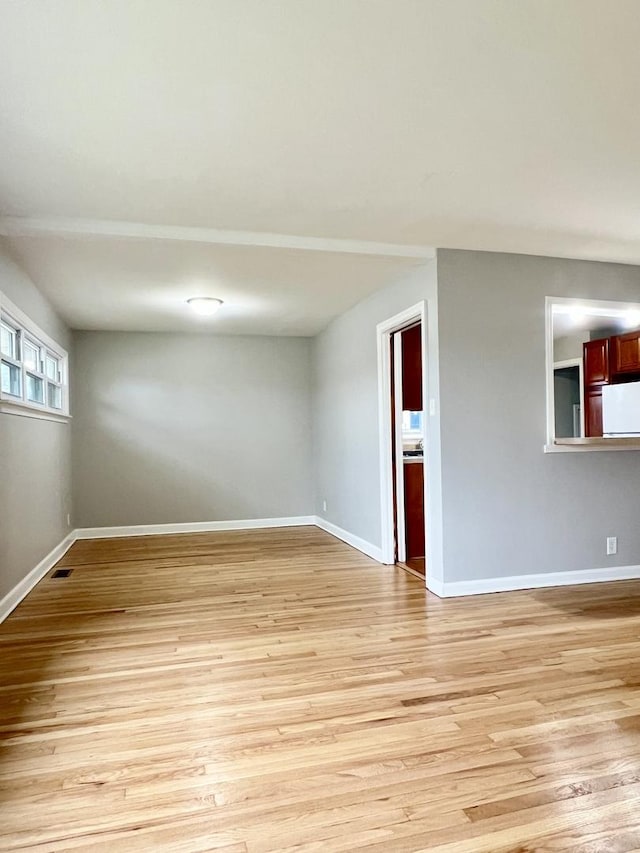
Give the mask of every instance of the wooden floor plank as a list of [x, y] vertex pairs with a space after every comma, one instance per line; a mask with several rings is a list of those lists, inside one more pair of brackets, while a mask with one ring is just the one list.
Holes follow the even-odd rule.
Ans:
[[265, 853], [305, 851], [554, 851], [625, 853], [640, 849], [640, 585], [630, 582], [442, 600], [426, 592], [419, 580], [395, 567], [382, 567], [316, 527], [78, 541], [59, 564], [73, 570], [67, 579], [53, 579], [51, 571], [0, 627], [0, 849], [42, 853], [168, 850], [183, 853]]

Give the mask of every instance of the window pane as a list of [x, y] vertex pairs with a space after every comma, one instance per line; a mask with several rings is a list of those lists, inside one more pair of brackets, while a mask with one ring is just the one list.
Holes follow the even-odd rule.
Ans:
[[407, 410], [402, 412], [402, 431], [407, 433], [412, 432], [422, 432], [422, 411], [409, 411]]
[[58, 409], [62, 409], [62, 397], [61, 388], [48, 382], [47, 399], [47, 405], [51, 408]]
[[42, 379], [31, 375], [32, 374], [26, 374], [26, 385], [27, 399], [32, 402], [44, 403], [44, 383]]
[[17, 397], [21, 397], [21, 372], [19, 368], [3, 361], [0, 366], [0, 385], [2, 393], [8, 394]]
[[26, 367], [35, 370], [40, 371], [40, 358], [39, 349], [26, 339], [23, 339], [23, 348], [22, 359]]
[[56, 382], [60, 382], [59, 367], [59, 363], [58, 359], [54, 357], [47, 353], [46, 360], [46, 376]]
[[15, 330], [3, 323], [0, 326], [0, 351], [11, 358], [17, 358], [17, 346], [16, 348], [17, 336]]

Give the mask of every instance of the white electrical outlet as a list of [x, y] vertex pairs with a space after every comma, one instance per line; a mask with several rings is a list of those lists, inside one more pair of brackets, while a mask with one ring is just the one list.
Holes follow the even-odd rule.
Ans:
[[606, 544], [606, 551], [607, 555], [615, 555], [617, 552], [617, 537], [613, 536], [611, 537], [607, 537]]
[[67, 526], [69, 527], [71, 524], [71, 518], [70, 514], [67, 514]]
[[326, 512], [327, 510], [327, 501], [325, 500], [323, 500], [322, 505], [323, 512]]

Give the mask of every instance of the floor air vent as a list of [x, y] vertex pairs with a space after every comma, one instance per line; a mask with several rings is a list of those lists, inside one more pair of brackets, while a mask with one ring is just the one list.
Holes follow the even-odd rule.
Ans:
[[53, 573], [52, 578], [68, 578], [71, 573], [73, 569], [58, 569]]

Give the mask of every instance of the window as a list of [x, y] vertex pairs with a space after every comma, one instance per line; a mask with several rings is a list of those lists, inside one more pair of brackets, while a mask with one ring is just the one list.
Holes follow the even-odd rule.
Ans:
[[424, 437], [423, 426], [423, 415], [422, 411], [403, 411], [402, 416], [402, 433], [403, 439], [420, 439]]
[[65, 350], [53, 341], [14, 305], [0, 293], [0, 411], [37, 417], [46, 417], [58, 420], [68, 418], [68, 356]]
[[11, 358], [17, 358], [17, 332], [14, 328], [3, 322], [4, 323], [0, 323], [0, 351], [3, 355], [7, 355]]

